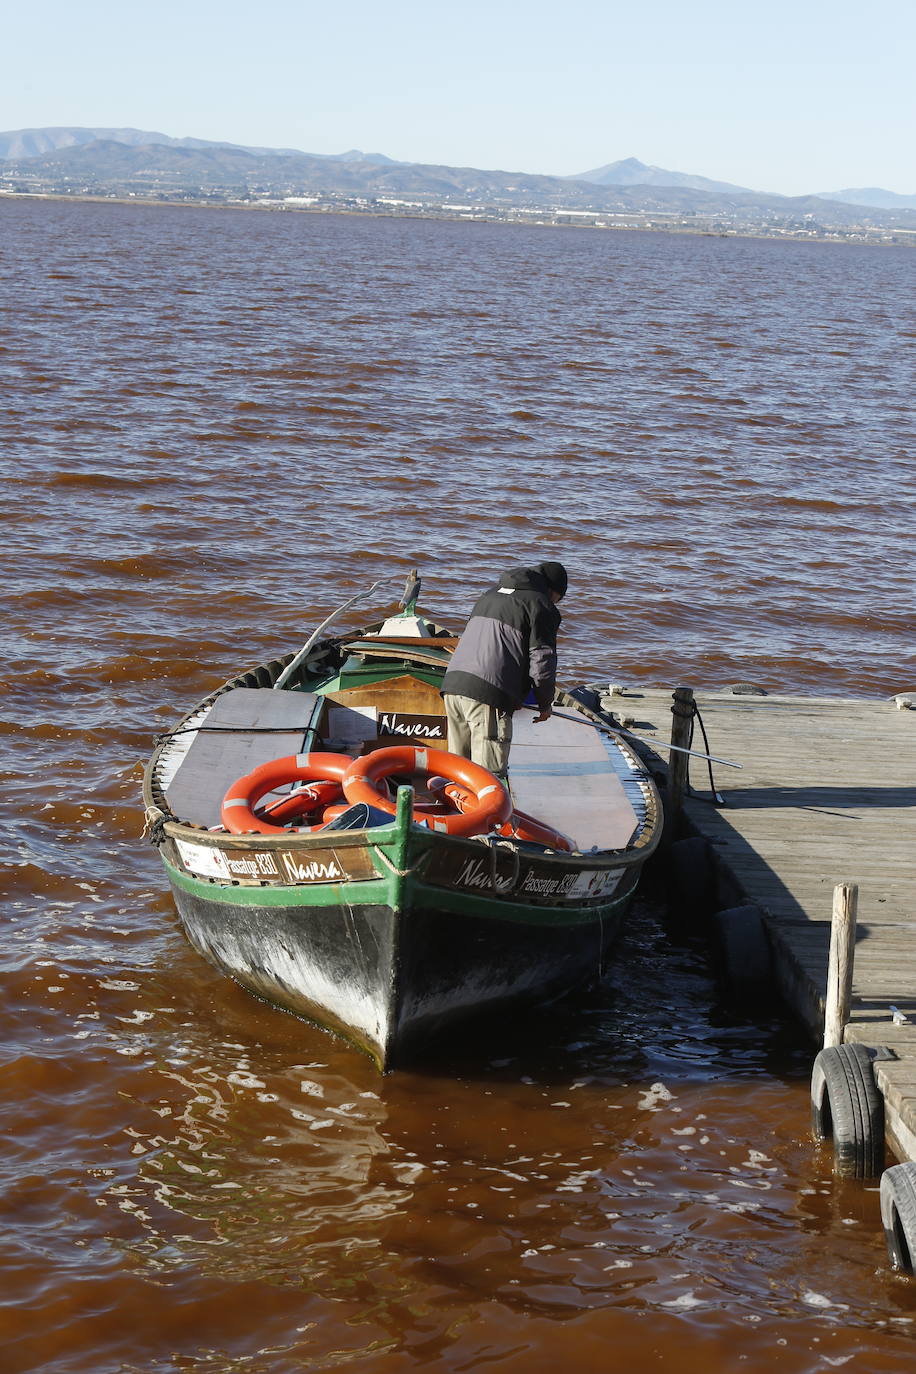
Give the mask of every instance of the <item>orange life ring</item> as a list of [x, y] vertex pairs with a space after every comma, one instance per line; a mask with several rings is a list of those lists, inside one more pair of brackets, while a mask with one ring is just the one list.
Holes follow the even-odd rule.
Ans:
[[[276, 788], [290, 782], [332, 780], [340, 783], [354, 759], [347, 755], [328, 753], [311, 753], [282, 757], [262, 765], [233, 783], [224, 796], [221, 807], [221, 822], [231, 834], [244, 834], [252, 831], [262, 834], [283, 833], [284, 827], [258, 817], [254, 811], [255, 804], [265, 795]], [[319, 830], [322, 826], [308, 827]]]
[[406, 745], [379, 749], [352, 762], [342, 780], [345, 796], [350, 803], [363, 802], [394, 815], [397, 804], [379, 784], [387, 777], [400, 773], [442, 776], [474, 793], [474, 799], [467, 810], [443, 815], [415, 809], [413, 819], [433, 830], [457, 836], [469, 836], [483, 833], [506, 822], [511, 814], [512, 805], [507, 788], [492, 773], [471, 761], [441, 750]]
[[[508, 822], [497, 830], [501, 836], [540, 844], [550, 848], [566, 852], [573, 852], [574, 844], [565, 834], [522, 811], [514, 810]], [[447, 797], [461, 810], [465, 810], [472, 801], [472, 795], [456, 784], [450, 784], [444, 790]]]
[[256, 813], [259, 819], [285, 824], [294, 819], [305, 818], [308, 814], [329, 807], [344, 797], [340, 781], [321, 779], [304, 785], [295, 791], [284, 795], [258, 809]]
[[558, 830], [521, 811], [515, 810], [507, 823], [499, 829], [498, 833], [505, 837], [534, 843], [565, 852], [573, 852], [574, 844], [568, 837]]

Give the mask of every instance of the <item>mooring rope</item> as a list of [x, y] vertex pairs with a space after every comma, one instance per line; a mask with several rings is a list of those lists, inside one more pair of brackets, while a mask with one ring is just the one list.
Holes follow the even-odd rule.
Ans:
[[144, 823], [141, 838], [148, 839], [149, 843], [158, 847], [164, 842], [165, 838], [164, 826], [169, 818], [162, 811], [155, 807], [148, 807], [144, 814]]
[[255, 734], [259, 733], [303, 735], [311, 728], [311, 724], [299, 725], [287, 725], [274, 727], [215, 725], [202, 725], [184, 727], [155, 736], [153, 741], [158, 745], [175, 737], [189, 733], [207, 732], [216, 733], [232, 733]]
[[[685, 791], [699, 800], [707, 801], [716, 806], [725, 806], [725, 799], [717, 790], [712, 768], [712, 760], [707, 756], [706, 763], [708, 773], [711, 796], [708, 798], [697, 792], [690, 783], [690, 761], [688, 757], [685, 775]], [[694, 731], [693, 724], [694, 720], [698, 723], [702, 734], [706, 756], [711, 753], [707, 734], [700, 710], [695, 700], [691, 700], [688, 710], [681, 709], [676, 711], [677, 714], [690, 717], [691, 722], [688, 748], [692, 746]], [[683, 708], [685, 703], [676, 702], [673, 711], [678, 707]]]
[[[514, 893], [516, 889], [520, 875], [520, 854], [517, 846], [505, 839], [499, 839], [491, 835], [473, 836], [486, 844], [490, 855], [490, 868], [491, 888], [494, 893]], [[499, 849], [507, 850], [513, 855], [513, 866], [511, 878], [500, 884], [496, 870], [497, 853]]]
[[402, 870], [397, 868], [391, 861], [382, 849], [376, 845], [370, 845], [373, 857], [378, 857], [390, 871], [392, 875], [399, 877], [406, 877], [410, 876], [418, 870], [416, 866]]

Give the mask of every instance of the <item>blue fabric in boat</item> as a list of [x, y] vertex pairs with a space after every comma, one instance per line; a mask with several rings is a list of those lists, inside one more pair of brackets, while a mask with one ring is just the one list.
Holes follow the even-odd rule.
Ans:
[[372, 828], [393, 823], [394, 817], [390, 814], [380, 809], [364, 803], [355, 803], [324, 827], [323, 830], [343, 830]]

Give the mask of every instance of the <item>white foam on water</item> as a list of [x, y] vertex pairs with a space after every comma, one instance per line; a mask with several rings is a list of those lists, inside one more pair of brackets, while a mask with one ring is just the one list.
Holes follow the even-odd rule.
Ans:
[[802, 1302], [809, 1306], [821, 1309], [827, 1309], [848, 1310], [848, 1304], [836, 1303], [825, 1295], [813, 1290], [806, 1290], [801, 1296]]
[[666, 1301], [661, 1304], [663, 1306], [678, 1309], [690, 1309], [703, 1305], [703, 1300], [696, 1297], [694, 1292], [691, 1290], [674, 1299]]
[[229, 1074], [226, 1081], [231, 1084], [244, 1088], [265, 1089], [266, 1085], [263, 1081], [246, 1071], [234, 1071]]
[[661, 1104], [671, 1102], [674, 1096], [665, 1085], [659, 1082], [652, 1085], [649, 1089], [644, 1091], [637, 1105], [638, 1110], [661, 1111]]

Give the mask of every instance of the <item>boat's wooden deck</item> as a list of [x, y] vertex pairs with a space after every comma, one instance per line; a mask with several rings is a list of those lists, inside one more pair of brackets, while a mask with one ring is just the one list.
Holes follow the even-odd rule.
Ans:
[[634, 787], [627, 757], [595, 730], [556, 714], [536, 725], [531, 711], [521, 711], [514, 716], [509, 766], [510, 789], [517, 807], [570, 837], [579, 850], [622, 848], [628, 843], [646, 810], [638, 786]]
[[[525, 710], [516, 714], [509, 769], [511, 789], [516, 807], [568, 836], [580, 851], [624, 848], [645, 817], [645, 802], [628, 756], [595, 730], [556, 714], [541, 724], [533, 725], [533, 714]], [[220, 824], [220, 801], [231, 784], [268, 760], [299, 753], [305, 746], [306, 732], [325, 708], [325, 701], [309, 694], [261, 688], [236, 688], [217, 697], [199, 733], [175, 739], [171, 761], [162, 771], [168, 779], [166, 794], [172, 813], [183, 820], [211, 828]], [[344, 713], [361, 724], [363, 735], [374, 735], [375, 723], [351, 709]], [[332, 727], [339, 728], [343, 708], [333, 703], [328, 716]], [[347, 740], [347, 752], [359, 752], [361, 740]]]
[[217, 697], [206, 718], [206, 729], [190, 737], [191, 742], [166, 788], [166, 799], [175, 817], [210, 828], [219, 824], [221, 801], [231, 784], [268, 760], [300, 753], [319, 698], [307, 693], [280, 691], [269, 688], [235, 688]]

